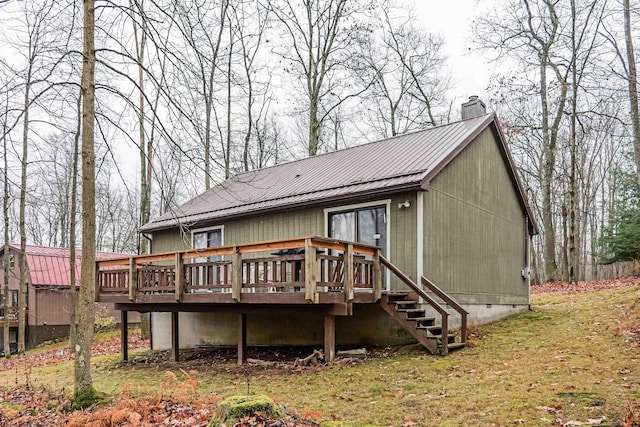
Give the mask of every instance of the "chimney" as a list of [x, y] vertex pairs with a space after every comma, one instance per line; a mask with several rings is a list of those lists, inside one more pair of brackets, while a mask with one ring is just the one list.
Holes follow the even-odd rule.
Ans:
[[474, 95], [469, 97], [469, 101], [462, 104], [461, 112], [462, 120], [470, 119], [486, 114], [486, 107], [482, 100], [479, 99], [479, 97]]

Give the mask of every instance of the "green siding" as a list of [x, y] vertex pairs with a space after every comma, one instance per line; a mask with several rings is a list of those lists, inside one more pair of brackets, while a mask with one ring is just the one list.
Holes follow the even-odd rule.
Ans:
[[[390, 243], [392, 248], [390, 261], [394, 264], [415, 281], [417, 269], [417, 218], [416, 193], [406, 193], [392, 198], [390, 209], [391, 230]], [[392, 274], [391, 281], [391, 290], [407, 289], [406, 285]], [[408, 208], [398, 208], [398, 204], [408, 200], [412, 205]]]
[[[218, 225], [224, 226], [223, 235], [223, 244], [229, 245], [314, 235], [326, 236], [324, 207], [316, 207], [285, 211], [228, 221]], [[390, 221], [389, 254], [390, 259], [400, 268], [415, 279], [417, 266], [416, 249], [417, 245], [416, 230], [417, 226], [416, 207], [416, 193], [403, 193], [392, 197], [387, 220]], [[187, 249], [191, 247], [191, 236], [190, 232], [180, 233], [174, 229], [153, 233], [153, 253]], [[398, 204], [406, 200], [410, 201], [411, 207], [403, 209], [398, 209]], [[399, 289], [404, 287], [393, 277], [391, 289]], [[349, 201], [343, 204], [328, 206], [333, 209], [342, 206], [350, 206]], [[356, 204], [363, 202], [359, 200]]]
[[431, 182], [431, 187], [424, 197], [424, 270], [425, 276], [463, 303], [496, 304], [528, 304], [528, 283], [520, 277], [520, 272], [524, 265], [525, 215], [492, 130], [486, 129], [453, 161]]
[[170, 252], [179, 250], [190, 249], [192, 246], [190, 233], [182, 233], [174, 229], [168, 230], [153, 232], [152, 248], [152, 252], [155, 253]]
[[306, 208], [295, 210], [285, 211], [267, 215], [258, 215], [251, 217], [237, 220], [229, 221], [224, 224], [224, 245], [231, 245], [262, 241], [318, 235], [324, 237], [324, 214], [322, 208]]

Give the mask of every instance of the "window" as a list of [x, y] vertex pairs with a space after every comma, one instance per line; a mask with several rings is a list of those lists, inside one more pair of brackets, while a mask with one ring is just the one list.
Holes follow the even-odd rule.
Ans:
[[[206, 230], [198, 232], [193, 232], [193, 249], [202, 249], [206, 248], [222, 246], [222, 229], [217, 227], [216, 229]], [[209, 257], [214, 258], [220, 259], [220, 257]], [[213, 261], [215, 259], [209, 259]]]
[[12, 290], [11, 293], [11, 302], [12, 302], [11, 306], [14, 307], [18, 307], [19, 303], [18, 304], [18, 299], [19, 291], [17, 290]]
[[[13, 254], [10, 254], [9, 257], [9, 268], [10, 270], [14, 269], [15, 265], [15, 258]], [[0, 269], [4, 269], [5, 258], [3, 255], [0, 259]]]
[[373, 206], [341, 211], [331, 212], [328, 213], [328, 220], [329, 236], [337, 239], [351, 241], [369, 245], [378, 246], [383, 249], [383, 255], [386, 254], [387, 239], [386, 216], [386, 207], [384, 206]]
[[[222, 228], [216, 228], [200, 231], [194, 231], [192, 235], [192, 243], [194, 249], [202, 249], [222, 246]], [[216, 284], [227, 275], [226, 274], [219, 278], [218, 269], [205, 265], [199, 265], [194, 271], [194, 275], [191, 279], [193, 284]], [[223, 260], [221, 256], [211, 256], [209, 257], [200, 257], [192, 259], [194, 263], [209, 263]], [[208, 290], [207, 292], [214, 292], [214, 290]]]

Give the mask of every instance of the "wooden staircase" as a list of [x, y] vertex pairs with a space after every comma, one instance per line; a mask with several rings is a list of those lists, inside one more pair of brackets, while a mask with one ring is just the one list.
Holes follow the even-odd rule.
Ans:
[[[386, 293], [380, 301], [381, 307], [422, 345], [433, 354], [447, 355], [449, 351], [465, 347], [467, 334], [467, 318], [468, 312], [461, 307], [456, 301], [423, 276], [421, 280], [422, 287], [418, 285], [384, 257], [381, 257], [381, 263], [393, 273], [409, 287], [411, 291]], [[458, 313], [461, 318], [459, 341], [456, 341], [456, 335], [451, 333], [449, 329], [448, 313], [439, 302], [423, 289], [427, 289], [449, 307]], [[440, 318], [440, 322], [434, 317], [426, 317], [428, 305], [434, 310]]]
[[443, 355], [450, 351], [465, 347], [466, 343], [461, 341], [456, 342], [456, 336], [447, 330], [446, 337], [447, 345], [444, 351], [442, 344], [443, 336], [442, 325], [436, 326], [436, 317], [426, 317], [426, 309], [421, 307], [417, 295], [411, 292], [386, 293], [381, 300], [381, 307], [392, 317], [420, 343], [433, 354], [439, 354]]

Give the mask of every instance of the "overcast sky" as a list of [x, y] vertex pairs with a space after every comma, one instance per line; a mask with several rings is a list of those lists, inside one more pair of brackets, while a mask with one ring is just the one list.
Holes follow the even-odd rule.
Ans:
[[413, 0], [420, 19], [423, 23], [425, 28], [431, 32], [443, 34], [447, 43], [448, 63], [457, 86], [454, 90], [457, 105], [464, 102], [472, 95], [477, 95], [486, 100], [488, 96], [486, 90], [491, 72], [491, 65], [486, 62], [481, 55], [470, 51], [473, 21], [474, 17], [482, 13], [487, 8], [487, 4], [492, 4], [496, 2], [483, 0], [481, 4], [478, 0], [455, 0], [451, 1], [429, 0]]

